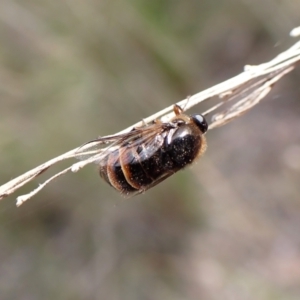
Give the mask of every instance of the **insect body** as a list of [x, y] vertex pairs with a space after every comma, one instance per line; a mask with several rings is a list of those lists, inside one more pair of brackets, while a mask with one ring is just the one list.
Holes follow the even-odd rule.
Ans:
[[208, 127], [206, 120], [202, 115], [198, 115], [188, 116], [182, 113], [182, 109], [176, 105], [174, 107], [175, 117], [166, 123], [159, 121], [136, 128], [127, 133], [114, 136], [99, 138], [90, 142], [109, 142], [113, 143], [113, 147], [109, 147], [102, 157], [99, 163], [100, 167], [99, 172], [101, 177], [109, 184], [121, 193], [128, 196], [140, 193], [156, 185], [179, 170], [192, 163], [203, 154], [206, 148], [206, 141], [204, 135]]

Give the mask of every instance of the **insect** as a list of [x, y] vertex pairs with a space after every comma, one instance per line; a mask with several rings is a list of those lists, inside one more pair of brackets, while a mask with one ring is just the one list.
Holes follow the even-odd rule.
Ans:
[[126, 196], [130, 196], [141, 193], [158, 184], [181, 169], [192, 163], [206, 151], [206, 140], [203, 134], [208, 130], [208, 125], [204, 117], [201, 114], [189, 116], [184, 114], [181, 106], [175, 105], [173, 109], [176, 116], [168, 122], [164, 123], [159, 120], [153, 122], [133, 129], [129, 132], [112, 136], [100, 137], [87, 143], [98, 142], [98, 145], [112, 143], [104, 152], [99, 162], [99, 174], [106, 182], [122, 194]]

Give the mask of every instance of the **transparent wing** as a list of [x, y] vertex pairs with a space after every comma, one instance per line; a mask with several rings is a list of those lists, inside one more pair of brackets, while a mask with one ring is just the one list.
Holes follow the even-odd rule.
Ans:
[[100, 137], [94, 140], [87, 142], [78, 149], [78, 155], [79, 159], [84, 160], [91, 158], [95, 158], [94, 161], [98, 163], [105, 158], [111, 153], [115, 151], [123, 155], [123, 163], [129, 164], [136, 159], [142, 161], [153, 155], [163, 144], [165, 138], [172, 129], [174, 131], [175, 125], [171, 123], [160, 123], [160, 122], [136, 128], [129, 132], [116, 135]]

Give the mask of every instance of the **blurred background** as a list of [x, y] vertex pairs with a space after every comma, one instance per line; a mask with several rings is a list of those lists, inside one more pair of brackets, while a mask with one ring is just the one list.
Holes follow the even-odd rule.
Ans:
[[[75, 161], [63, 162], [0, 203], [0, 299], [108, 299], [112, 300], [159, 299], [217, 300], [278, 299], [300, 299], [300, 73], [297, 69], [279, 82], [265, 101], [236, 121], [207, 133], [208, 150], [204, 157], [190, 168], [178, 173], [143, 195], [126, 200], [99, 178], [96, 165], [89, 166], [75, 174], [69, 174], [57, 180], [20, 208], [15, 207], [16, 196], [30, 191], [51, 175]], [[295, 0], [270, 1], [224, 0], [157, 1], [135, 0], [128, 1], [114, 0], [0, 0], [0, 184], [4, 183], [30, 169], [95, 137], [114, 133], [186, 97], [225, 80], [241, 72], [246, 64], [257, 64], [270, 60], [295, 42], [289, 35], [289, 31], [300, 23], [300, 2]], [[198, 105], [194, 112], [204, 111]]]

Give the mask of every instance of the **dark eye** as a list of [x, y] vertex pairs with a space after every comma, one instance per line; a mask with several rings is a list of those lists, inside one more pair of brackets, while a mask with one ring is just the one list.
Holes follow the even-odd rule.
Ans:
[[208, 129], [208, 125], [205, 118], [203, 117], [205, 116], [199, 115], [195, 115], [191, 116], [191, 118], [193, 121], [201, 131], [203, 133], [205, 133], [207, 130]]

